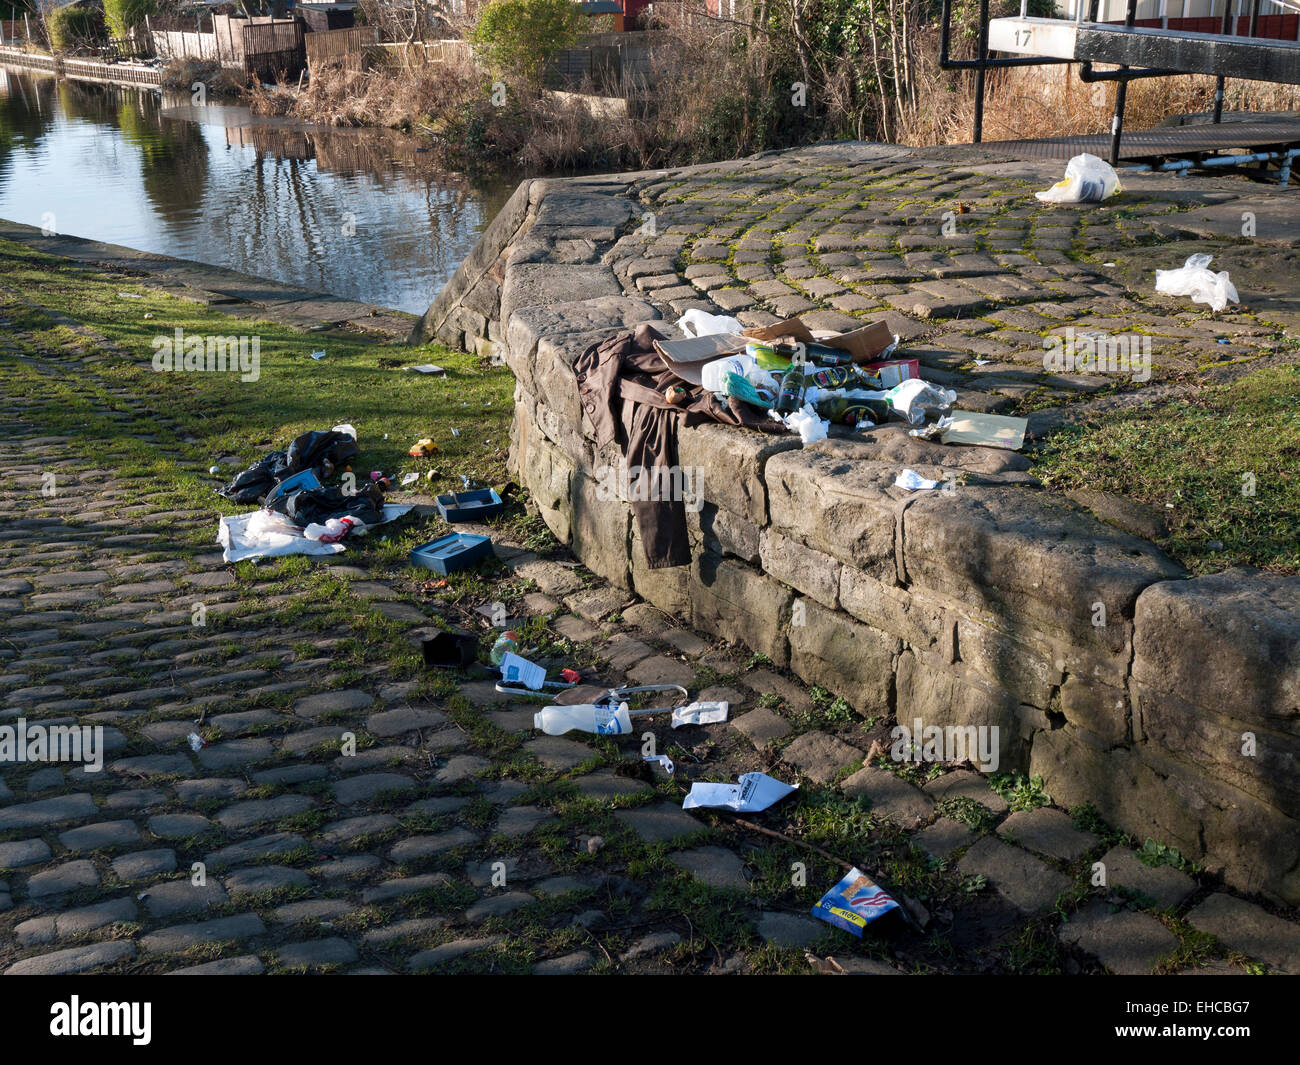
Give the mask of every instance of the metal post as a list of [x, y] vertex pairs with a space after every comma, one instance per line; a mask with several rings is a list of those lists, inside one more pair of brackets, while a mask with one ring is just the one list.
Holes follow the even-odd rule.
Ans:
[[[1226, 78], [1221, 75], [1216, 78], [1216, 85], [1214, 97], [1213, 124], [1221, 123]], [[1232, 6], [1232, 0], [1225, 0], [1225, 9], [1222, 22], [1221, 31], [1222, 35], [1228, 35], [1232, 24], [1231, 10]]]
[[976, 71], [976, 87], [973, 138], [972, 143], [980, 143], [982, 139], [982, 127], [985, 89], [986, 69], [983, 63], [988, 57], [988, 34], [989, 0], [980, 0], [979, 15], [979, 33], [977, 57], [981, 64]]
[[1261, 0], [1253, 0], [1249, 25], [1248, 34], [1252, 39], [1257, 36], [1258, 25], [1260, 14]]
[[[1109, 163], [1113, 166], [1118, 165], [1124, 112], [1126, 103], [1127, 79], [1123, 79], [1118, 82], [1116, 96], [1115, 108], [1112, 120], [1110, 156]], [[1125, 27], [1131, 29], [1135, 24], [1137, 0], [1128, 0], [1125, 23]], [[1129, 69], [1127, 65], [1122, 65], [1120, 69], [1125, 72]]]

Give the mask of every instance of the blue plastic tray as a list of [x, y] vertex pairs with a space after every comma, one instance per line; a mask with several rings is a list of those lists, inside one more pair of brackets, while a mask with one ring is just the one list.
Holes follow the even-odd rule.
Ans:
[[436, 497], [436, 504], [443, 519], [448, 522], [469, 521], [477, 521], [499, 514], [503, 508], [502, 500], [494, 489], [488, 488], [455, 493], [442, 494]]
[[489, 537], [464, 533], [452, 533], [421, 545], [409, 552], [411, 563], [433, 570], [444, 576], [452, 572], [474, 565], [492, 553], [492, 545]]

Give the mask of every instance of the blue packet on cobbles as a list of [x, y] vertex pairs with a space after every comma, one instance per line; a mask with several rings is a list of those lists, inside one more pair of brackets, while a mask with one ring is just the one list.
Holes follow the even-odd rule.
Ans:
[[812, 915], [834, 926], [845, 930], [861, 938], [867, 925], [892, 910], [900, 909], [898, 903], [855, 866], [811, 909]]

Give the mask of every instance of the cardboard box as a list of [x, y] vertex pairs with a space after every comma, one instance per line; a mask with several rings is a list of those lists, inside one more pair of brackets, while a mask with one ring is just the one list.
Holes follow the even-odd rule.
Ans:
[[668, 368], [680, 378], [697, 386], [702, 384], [702, 369], [706, 363], [743, 351], [748, 338], [739, 334], [722, 333], [671, 341], [654, 340], [654, 347]]
[[920, 377], [919, 360], [913, 359], [899, 359], [869, 363], [862, 366], [862, 370], [875, 374], [880, 377], [884, 388], [892, 388], [903, 381]]
[[894, 338], [887, 324], [883, 321], [870, 324], [848, 332], [829, 336], [815, 336], [802, 320], [796, 317], [759, 328], [747, 329], [744, 334], [750, 338], [769, 342], [781, 337], [791, 337], [802, 343], [817, 343], [848, 352], [856, 365], [866, 365], [893, 343]]

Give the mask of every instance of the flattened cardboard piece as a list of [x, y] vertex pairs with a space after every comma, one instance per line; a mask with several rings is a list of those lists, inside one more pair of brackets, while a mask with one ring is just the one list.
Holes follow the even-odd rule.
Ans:
[[680, 378], [697, 386], [702, 385], [702, 368], [705, 363], [743, 351], [748, 339], [740, 334], [722, 333], [670, 341], [655, 341], [654, 346], [668, 368]]
[[[816, 338], [799, 317], [776, 322], [764, 327], [755, 327], [745, 330], [745, 335], [750, 338], [762, 341], [769, 342], [781, 337], [792, 337], [797, 341], [804, 343], [816, 342]], [[819, 342], [830, 344], [829, 339]]]
[[1017, 417], [953, 410], [951, 414], [952, 424], [942, 433], [941, 442], [945, 444], [953, 443], [988, 446], [1018, 451], [1023, 445], [1028, 419]]
[[816, 336], [799, 317], [795, 317], [763, 327], [748, 329], [745, 335], [753, 339], [768, 341], [787, 336], [805, 344], [814, 342], [848, 352], [852, 357], [855, 364], [865, 364], [893, 343], [893, 335], [885, 321], [876, 322], [848, 332], [826, 336]]

